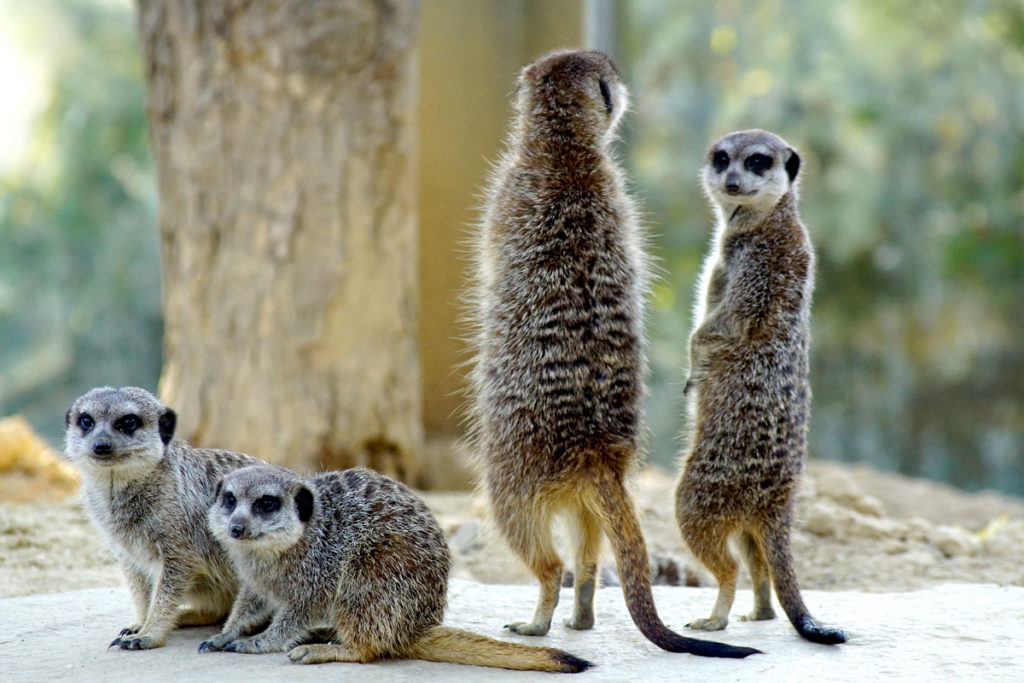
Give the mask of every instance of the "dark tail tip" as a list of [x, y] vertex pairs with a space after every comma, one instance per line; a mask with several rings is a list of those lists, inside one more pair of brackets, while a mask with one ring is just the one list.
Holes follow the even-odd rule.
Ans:
[[838, 628], [826, 626], [818, 622], [810, 616], [805, 616], [796, 623], [794, 625], [799, 634], [807, 640], [816, 643], [830, 645], [840, 644], [847, 642], [848, 638], [847, 634], [842, 630]]
[[765, 654], [761, 651], [753, 648], [734, 646], [716, 641], [707, 641], [683, 636], [676, 633], [666, 627], [662, 627], [653, 637], [645, 632], [649, 639], [661, 648], [671, 652], [686, 653], [704, 657], [729, 658], [741, 659], [753, 654]]
[[687, 652], [697, 656], [723, 658], [730, 658], [741, 659], [754, 654], [765, 654], [761, 651], [753, 648], [745, 647], [733, 646], [714, 641], [707, 641], [685, 638], [679, 637], [690, 642], [685, 649], [674, 650], [680, 652]]
[[589, 669], [593, 667], [593, 663], [561, 650], [551, 649], [552, 658], [559, 663], [561, 672], [566, 673], [578, 673]]

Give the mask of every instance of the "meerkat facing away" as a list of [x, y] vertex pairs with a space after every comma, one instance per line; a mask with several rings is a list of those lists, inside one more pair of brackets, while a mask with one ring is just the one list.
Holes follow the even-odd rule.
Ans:
[[235, 468], [260, 461], [245, 455], [221, 450], [195, 448], [173, 437], [177, 414], [149, 392], [138, 387], [95, 388], [76, 400], [66, 415], [65, 452], [82, 473], [82, 491], [87, 511], [120, 561], [136, 611], [136, 622], [125, 628], [111, 644], [124, 649], [148, 649], [162, 646], [170, 630], [179, 625], [207, 625], [219, 622], [227, 614], [237, 591], [237, 577], [227, 556], [208, 531], [204, 520], [220, 475]]
[[718, 630], [726, 626], [735, 592], [737, 565], [727, 544], [733, 536], [749, 570], [756, 598], [751, 620], [772, 619], [771, 582], [793, 627], [806, 639], [830, 645], [847, 641], [844, 631], [815, 622], [802, 600], [792, 562], [789, 539], [794, 493], [805, 459], [810, 400], [809, 369], [810, 307], [814, 275], [814, 256], [809, 236], [797, 213], [796, 185], [801, 157], [783, 139], [767, 131], [751, 130], [728, 134], [710, 146], [702, 184], [718, 215], [713, 242], [702, 271], [690, 345], [690, 375], [685, 388], [691, 423], [689, 451], [676, 495], [676, 514], [683, 535], [693, 552], [716, 576], [720, 590], [711, 617], [690, 622], [691, 629]]
[[[228, 474], [218, 486], [216, 500], [208, 515], [209, 528], [229, 552], [242, 580], [241, 593], [221, 634], [200, 646], [200, 652], [223, 650], [247, 653], [289, 651], [290, 660], [301, 663], [342, 662], [370, 662], [384, 658], [407, 658], [514, 669], [572, 673], [585, 670], [591, 664], [566, 652], [499, 641], [459, 629], [440, 626], [446, 604], [450, 553], [440, 525], [420, 498], [404, 485], [366, 468], [322, 473], [308, 480], [283, 467], [265, 465], [244, 468]], [[263, 632], [242, 638], [269, 621]], [[314, 638], [339, 642], [305, 644]]]
[[516, 554], [530, 567], [540, 582], [540, 596], [533, 619], [506, 626], [523, 635], [547, 634], [561, 586], [563, 565], [554, 548], [550, 529], [554, 514], [566, 515], [576, 536], [575, 607], [568, 628], [592, 628], [596, 567], [602, 534], [611, 539], [629, 612], [643, 634], [663, 649], [716, 657], [744, 657], [758, 651], [682, 637], [664, 626], [655, 609], [644, 537], [624, 482], [641, 448], [645, 366], [643, 331], [646, 262], [639, 225], [620, 170], [608, 149], [629, 99], [611, 59], [598, 52], [557, 51], [524, 68], [519, 78], [516, 112], [505, 151], [492, 180], [476, 249], [475, 334], [476, 358], [472, 374], [474, 439], [486, 472], [485, 481], [496, 522]]

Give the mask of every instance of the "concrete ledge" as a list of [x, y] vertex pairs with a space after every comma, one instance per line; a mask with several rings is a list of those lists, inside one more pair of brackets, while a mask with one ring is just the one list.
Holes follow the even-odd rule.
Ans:
[[[739, 622], [738, 617], [753, 608], [751, 591], [740, 590], [728, 630], [701, 636], [764, 650], [767, 654], [740, 660], [717, 660], [663, 652], [646, 640], [630, 621], [619, 588], [604, 588], [597, 592], [595, 629], [577, 633], [560, 625], [571, 610], [572, 590], [564, 588], [551, 635], [536, 639], [514, 636], [501, 628], [505, 622], [531, 615], [536, 597], [535, 587], [490, 585], [455, 579], [451, 583], [447, 623], [494, 637], [562, 648], [595, 663], [597, 668], [579, 675], [579, 680], [795, 681], [936, 680], [1024, 681], [1024, 587], [954, 584], [909, 593], [805, 592], [805, 601], [820, 620], [842, 627], [851, 635], [851, 643], [831, 648], [802, 641], [783, 617], [769, 622]], [[135, 653], [104, 648], [132, 618], [129, 596], [124, 588], [104, 588], [0, 600], [0, 681], [72, 680], [79, 681], [198, 681], [323, 680], [350, 677], [368, 681], [421, 681], [428, 678], [486, 680], [551, 680], [554, 674], [527, 673], [416, 661], [389, 661], [369, 664], [294, 665], [283, 655], [197, 654], [197, 645], [215, 632], [214, 628], [193, 628], [173, 631], [165, 648]], [[715, 589], [655, 587], [655, 599], [664, 621], [678, 631], [691, 618], [708, 615], [715, 597]]]

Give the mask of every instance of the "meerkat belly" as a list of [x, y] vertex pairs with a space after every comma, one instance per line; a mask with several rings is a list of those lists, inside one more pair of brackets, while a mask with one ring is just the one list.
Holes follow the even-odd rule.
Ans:
[[749, 347], [732, 358], [725, 358], [712, 369], [697, 398], [698, 414], [694, 446], [688, 465], [700, 474], [693, 481], [732, 486], [741, 492], [753, 487], [762, 491], [775, 487], [785, 487], [798, 473], [804, 457], [809, 397], [804, 369], [796, 354], [771, 350], [754, 353]]
[[130, 565], [136, 570], [154, 580], [160, 577], [162, 571], [163, 563], [159, 548], [147, 538], [138, 533], [132, 534], [122, 534], [117, 539], [115, 544], [123, 561]]
[[[98, 527], [104, 531], [115, 555], [121, 560], [122, 564], [152, 578], [159, 577], [162, 566], [162, 558], [158, 547], [153, 541], [144, 524], [135, 520], [148, 520], [150, 513], [149, 509], [139, 508], [133, 497], [121, 496], [115, 497], [112, 501], [106, 498], [105, 493], [91, 490], [85, 492], [89, 512]], [[126, 507], [131, 507], [132, 511], [130, 515], [125, 512]]]

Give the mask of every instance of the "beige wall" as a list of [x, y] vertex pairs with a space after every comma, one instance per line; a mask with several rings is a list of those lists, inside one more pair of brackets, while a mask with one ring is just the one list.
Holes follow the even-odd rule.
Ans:
[[459, 432], [464, 372], [459, 364], [468, 359], [461, 337], [466, 331], [456, 320], [461, 311], [459, 300], [468, 263], [464, 248], [489, 168], [488, 162], [498, 157], [511, 111], [510, 99], [518, 69], [552, 48], [581, 46], [584, 41], [584, 0], [429, 0], [421, 5], [419, 123], [420, 291], [421, 309], [419, 325], [424, 399], [423, 423], [429, 434], [451, 434]]

